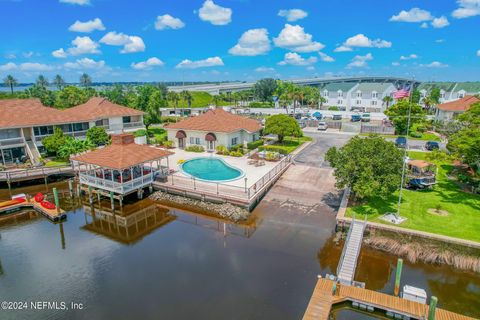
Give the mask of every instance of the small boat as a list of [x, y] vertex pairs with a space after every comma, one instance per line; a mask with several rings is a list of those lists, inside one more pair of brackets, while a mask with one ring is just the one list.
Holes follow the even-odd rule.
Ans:
[[35, 201], [39, 203], [43, 201], [45, 197], [44, 196], [41, 192], [37, 192], [39, 193], [36, 193], [34, 197]]
[[50, 202], [46, 200], [44, 200], [40, 202], [41, 206], [46, 209], [52, 210], [56, 208], [55, 204]]
[[18, 198], [18, 199], [9, 200], [9, 201], [0, 202], [0, 208], [3, 208], [16, 205], [17, 204], [25, 202], [26, 200], [22, 198]]

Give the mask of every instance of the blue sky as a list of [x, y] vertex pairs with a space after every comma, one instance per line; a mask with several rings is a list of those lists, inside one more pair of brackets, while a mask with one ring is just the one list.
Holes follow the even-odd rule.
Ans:
[[250, 81], [265, 77], [288, 79], [292, 78], [337, 75], [391, 75], [411, 77], [427, 81], [467, 81], [480, 80], [480, 0], [395, 1], [375, 0], [340, 0], [336, 1], [314, 0], [135, 0], [0, 0], [0, 36], [0, 77], [11, 74], [22, 82], [32, 81], [41, 73], [51, 78], [56, 74], [62, 74], [67, 81], [76, 81], [82, 72], [88, 72], [95, 81], [162, 81], [235, 80]]

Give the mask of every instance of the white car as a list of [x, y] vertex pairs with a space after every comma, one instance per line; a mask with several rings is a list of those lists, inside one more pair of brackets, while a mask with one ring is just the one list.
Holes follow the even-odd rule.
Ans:
[[319, 122], [318, 125], [317, 130], [319, 130], [324, 131], [328, 129], [328, 124], [325, 122]]

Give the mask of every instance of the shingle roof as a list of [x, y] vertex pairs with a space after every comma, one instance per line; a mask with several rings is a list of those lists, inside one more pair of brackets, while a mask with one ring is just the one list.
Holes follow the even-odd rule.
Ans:
[[480, 99], [474, 96], [465, 96], [464, 98], [457, 100], [440, 104], [435, 107], [439, 109], [445, 111], [463, 112], [469, 109], [471, 105], [477, 102], [480, 102]]
[[172, 152], [145, 145], [139, 145], [134, 143], [134, 139], [132, 134], [121, 134], [117, 135], [112, 135], [112, 144], [104, 148], [78, 155], [71, 158], [71, 160], [94, 165], [106, 168], [121, 170], [146, 162], [152, 161], [166, 157], [173, 154]]
[[142, 111], [137, 110], [112, 103], [104, 98], [94, 97], [85, 103], [65, 110], [61, 110], [44, 106], [39, 99], [14, 99], [0, 100], [0, 128], [26, 127], [40, 125], [48, 125], [87, 121], [91, 121], [107, 117], [126, 116], [143, 115]]
[[358, 87], [354, 90], [358, 91], [357, 90], [364, 92], [372, 92], [374, 91], [378, 93], [381, 93], [388, 89], [388, 88], [393, 86], [393, 84], [391, 83], [360, 83]]
[[463, 90], [468, 93], [474, 94], [476, 93], [480, 93], [480, 82], [461, 82], [463, 83], [458, 83], [454, 91], [457, 92]]
[[347, 92], [357, 84], [357, 83], [350, 82], [347, 82], [343, 83], [330, 83], [328, 84], [320, 90], [322, 91], [326, 90], [330, 92], [337, 92], [340, 90], [343, 92]]
[[448, 92], [452, 91], [455, 86], [456, 83], [454, 82], [433, 82], [429, 83], [422, 83], [418, 88], [418, 90], [423, 90], [430, 91], [434, 88], [437, 88], [444, 91]]
[[188, 118], [176, 123], [164, 127], [168, 129], [193, 130], [215, 132], [234, 132], [240, 130], [245, 130], [249, 132], [255, 132], [261, 130], [261, 124], [257, 120], [234, 114], [227, 112], [220, 108], [210, 110], [203, 114], [198, 116]]

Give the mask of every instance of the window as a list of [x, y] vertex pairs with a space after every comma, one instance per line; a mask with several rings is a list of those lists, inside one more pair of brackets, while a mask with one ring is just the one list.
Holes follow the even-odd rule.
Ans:
[[338, 98], [343, 98], [343, 92], [342, 91], [338, 91]]
[[130, 123], [131, 121], [131, 117], [129, 116], [124, 116], [123, 119], [123, 123]]
[[256, 134], [253, 134], [252, 137], [252, 141], [256, 141]]
[[42, 126], [40, 127], [34, 127], [34, 134], [35, 136], [39, 136], [50, 135], [54, 133], [54, 131], [53, 126]]
[[200, 145], [201, 144], [200, 139], [201, 138], [195, 138], [195, 144]]
[[338, 100], [337, 103], [338, 105], [342, 105], [343, 104], [343, 100]]
[[200, 139], [201, 138], [190, 137], [190, 144], [194, 144], [199, 145], [201, 144]]
[[3, 129], [5, 130], [0, 130], [0, 139], [10, 139], [17, 138], [21, 137], [20, 130], [21, 129]]
[[361, 93], [360, 91], [356, 93], [356, 97], [359, 98], [363, 97], [362, 96], [362, 91]]
[[464, 93], [459, 93], [458, 98], [461, 98], [459, 99], [464, 98]]
[[73, 131], [85, 131], [89, 129], [89, 124], [88, 122], [85, 122], [81, 123], [74, 123], [73, 126]]
[[372, 92], [372, 99], [377, 99], [378, 97], [378, 93], [376, 92]]
[[326, 89], [323, 93], [323, 95], [324, 97], [328, 97], [328, 92]]
[[65, 124], [63, 125], [59, 125], [58, 128], [59, 128], [63, 131], [62, 132], [66, 133], [71, 132], [73, 131], [72, 124]]
[[238, 143], [238, 137], [235, 137], [231, 139], [231, 145], [237, 145]]
[[109, 124], [109, 119], [100, 119], [102, 120], [98, 120], [95, 122], [95, 126], [108, 126]]
[[377, 101], [373, 100], [375, 101], [371, 101], [371, 105], [374, 106], [378, 105], [377, 104]]
[[361, 100], [356, 100], [356, 104], [358, 105], [361, 105]]

